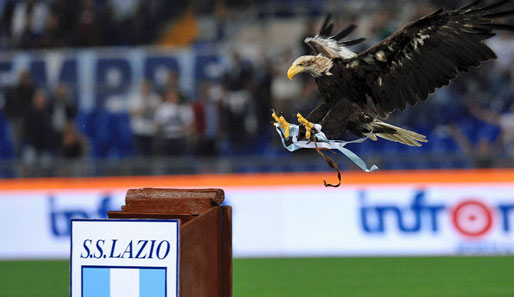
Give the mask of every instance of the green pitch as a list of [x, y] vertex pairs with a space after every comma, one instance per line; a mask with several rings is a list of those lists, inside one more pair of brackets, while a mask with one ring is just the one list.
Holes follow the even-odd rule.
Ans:
[[[514, 296], [514, 257], [470, 257], [452, 258], [360, 258], [326, 259], [247, 259], [234, 261], [234, 297], [348, 297], [353, 296], [364, 297], [393, 296], [397, 297], [448, 296], [477, 297]], [[0, 297], [69, 296], [69, 265], [67, 261], [22, 261], [10, 262], [0, 262]]]

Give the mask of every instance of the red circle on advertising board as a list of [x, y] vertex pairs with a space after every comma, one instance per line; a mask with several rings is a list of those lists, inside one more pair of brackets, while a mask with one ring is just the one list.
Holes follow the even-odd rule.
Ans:
[[479, 237], [484, 235], [491, 230], [493, 222], [493, 217], [491, 209], [481, 202], [473, 200], [469, 200], [462, 202], [455, 207], [452, 212], [452, 218], [453, 224], [459, 233], [471, 237]]

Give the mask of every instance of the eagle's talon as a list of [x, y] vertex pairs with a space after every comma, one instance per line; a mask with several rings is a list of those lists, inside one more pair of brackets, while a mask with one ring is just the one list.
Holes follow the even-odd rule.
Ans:
[[278, 124], [280, 128], [282, 128], [284, 131], [284, 135], [286, 139], [288, 139], [290, 135], [290, 125], [285, 119], [283, 115], [278, 116], [275, 112], [274, 110], [272, 115], [276, 122], [274, 123], [277, 124]]
[[310, 131], [315, 130], [314, 124], [310, 122], [306, 119], [299, 113], [297, 114], [298, 120], [298, 122], [304, 126], [306, 130], [306, 134], [305, 136], [309, 141], [310, 142], [311, 140], [312, 132]]

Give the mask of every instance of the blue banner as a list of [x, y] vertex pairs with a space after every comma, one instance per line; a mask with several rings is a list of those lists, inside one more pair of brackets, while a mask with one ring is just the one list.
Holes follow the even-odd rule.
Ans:
[[166, 83], [169, 73], [175, 72], [179, 75], [181, 89], [188, 94], [193, 95], [196, 85], [202, 81], [220, 79], [222, 64], [226, 59], [218, 53], [216, 49], [203, 50], [185, 49], [170, 49], [153, 47], [135, 48], [127, 48], [106, 48], [102, 49], [12, 52], [6, 52], [0, 53], [0, 91], [16, 84], [19, 73], [24, 70], [28, 70], [32, 75], [35, 82], [38, 87], [50, 90], [57, 84], [61, 82], [67, 84], [75, 98], [80, 109], [86, 112], [98, 107], [102, 107], [106, 100], [111, 97], [124, 98], [132, 91], [136, 90], [142, 80], [147, 79], [153, 82], [156, 89], [162, 88]]

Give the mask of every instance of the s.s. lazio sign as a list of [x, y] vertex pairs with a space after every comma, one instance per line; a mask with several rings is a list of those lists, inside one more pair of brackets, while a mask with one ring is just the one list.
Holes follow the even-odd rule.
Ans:
[[179, 220], [104, 220], [72, 219], [70, 289], [72, 297], [178, 297], [179, 233]]

